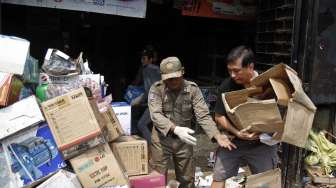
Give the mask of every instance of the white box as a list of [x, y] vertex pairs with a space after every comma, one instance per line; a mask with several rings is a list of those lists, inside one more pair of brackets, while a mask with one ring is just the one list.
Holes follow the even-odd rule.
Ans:
[[128, 103], [124, 102], [113, 102], [112, 105], [112, 107], [122, 127], [125, 132], [126, 135], [131, 135], [131, 107]]
[[24, 39], [23, 39], [16, 37], [10, 36], [0, 35], [0, 70], [1, 72], [12, 73], [22, 75], [25, 67], [26, 60], [29, 54], [29, 50], [30, 42]]
[[10, 106], [2, 109], [0, 109], [0, 120], [1, 124], [0, 129], [0, 139], [2, 139], [10, 135], [15, 133], [28, 127], [44, 121], [44, 118], [41, 112], [35, 97], [31, 96], [13, 104], [13, 105]]
[[38, 186], [36, 187], [39, 188], [61, 188], [59, 187], [66, 188], [82, 188], [82, 187], [76, 175], [76, 174], [63, 170], [61, 170], [55, 174], [47, 180]]

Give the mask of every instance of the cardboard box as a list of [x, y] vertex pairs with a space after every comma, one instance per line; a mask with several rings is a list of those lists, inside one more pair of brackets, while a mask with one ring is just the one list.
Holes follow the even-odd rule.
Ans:
[[91, 105], [83, 88], [74, 90], [66, 94], [49, 100], [42, 103], [42, 108], [49, 125], [55, 138], [58, 147], [66, 159], [73, 157], [89, 149], [105, 142], [104, 135], [104, 125], [100, 124], [101, 120], [100, 114], [98, 113], [95, 104]]
[[[257, 77], [252, 80], [252, 84], [258, 87], [268, 88], [272, 87], [277, 98], [284, 101], [280, 102], [286, 104], [287, 99], [283, 100], [283, 95], [284, 96], [288, 95], [291, 97], [288, 101], [286, 114], [284, 118], [284, 122], [285, 122], [283, 130], [279, 132], [275, 137], [278, 140], [301, 147], [304, 147], [306, 143], [310, 129], [311, 129], [316, 109], [315, 105], [313, 103], [305, 93], [303, 89], [301, 81], [297, 75], [295, 71], [288, 66], [284, 64], [279, 64], [261, 74]], [[272, 79], [280, 79], [283, 83], [281, 85], [272, 83]]]
[[250, 97], [263, 91], [259, 88], [249, 88], [246, 89], [224, 93], [222, 96], [224, 105], [227, 112], [227, 115], [229, 118], [239, 130], [245, 129], [249, 129], [249, 131], [258, 132], [264, 132], [271, 133], [282, 130], [283, 124], [282, 118], [280, 113], [276, 102], [274, 99], [266, 100], [258, 100]]
[[134, 136], [123, 136], [116, 140], [115, 142], [111, 143], [111, 146], [114, 153], [120, 161], [125, 167], [128, 176], [131, 176], [144, 174], [148, 174], [148, 153], [147, 142], [143, 139], [138, 136], [132, 135]]
[[130, 183], [132, 188], [161, 188], [159, 187], [165, 188], [166, 183], [165, 178], [165, 176], [155, 171], [154, 171], [147, 175], [136, 176], [130, 177]]
[[[261, 74], [252, 80], [252, 88], [222, 94], [222, 99], [229, 118], [239, 129], [250, 128], [251, 131], [264, 132], [270, 133], [275, 132], [274, 139], [298, 146], [299, 147], [304, 147], [310, 130], [312, 125], [316, 108], [307, 95], [303, 92], [302, 84], [295, 71], [285, 64], [279, 64]], [[286, 115], [282, 118], [277, 104], [286, 107]], [[251, 98], [255, 95], [262, 96], [268, 100], [259, 100]]]
[[32, 127], [9, 137], [3, 140], [2, 142], [7, 161], [7, 164], [9, 167], [12, 178], [16, 184], [17, 187], [25, 186], [33, 183], [53, 173], [66, 166], [66, 165], [61, 154], [58, 150], [55, 142], [51, 132], [47, 124], [41, 124], [41, 125]]
[[0, 129], [0, 139], [2, 139], [15, 133], [26, 128], [37, 124], [45, 120], [41, 112], [35, 97], [31, 95], [31, 97], [26, 98], [8, 107], [1, 109], [0, 110], [0, 120], [1, 124]]
[[261, 187], [274, 188], [281, 188], [281, 171], [278, 167], [277, 169], [271, 170], [261, 173], [253, 175], [248, 176], [246, 181], [245, 188], [257, 188]]
[[59, 171], [47, 180], [35, 188], [38, 188], [77, 188], [82, 188], [82, 187], [76, 175], [70, 172], [63, 170], [61, 170]]
[[104, 144], [91, 149], [84, 153], [70, 160], [72, 166], [80, 181], [84, 188], [88, 188], [106, 186], [125, 185], [129, 185], [128, 179], [125, 173], [125, 171], [122, 167], [117, 161], [108, 144]]
[[11, 36], [0, 35], [0, 72], [12, 73], [15, 74], [22, 75], [24, 71], [26, 60], [29, 54], [29, 50], [30, 42], [26, 40], [19, 38]]
[[131, 107], [128, 103], [124, 102], [113, 102], [112, 105], [112, 107], [122, 127], [125, 132], [126, 135], [131, 135]]
[[107, 138], [108, 142], [114, 141], [115, 140], [121, 136], [125, 134], [124, 130], [123, 130], [119, 121], [115, 113], [112, 108], [111, 106], [107, 111], [102, 113], [103, 116], [106, 121], [107, 133]]

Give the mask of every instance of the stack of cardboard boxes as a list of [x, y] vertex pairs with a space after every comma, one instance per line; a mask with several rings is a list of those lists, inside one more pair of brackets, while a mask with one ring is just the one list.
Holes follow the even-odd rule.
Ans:
[[[100, 83], [101, 76], [97, 74], [76, 74], [56, 76], [48, 75], [53, 88], [52, 93], [57, 95], [49, 95], [45, 101], [40, 100], [28, 92], [23, 96], [21, 91], [29, 89], [21, 78], [26, 71], [26, 60], [29, 56], [29, 42], [22, 39], [0, 35], [0, 49], [4, 48], [7, 54], [0, 53], [0, 113], [0, 168], [1, 172], [0, 183], [4, 188], [21, 187], [33, 187], [37, 186], [41, 188], [48, 187], [84, 188], [99, 187], [165, 187], [165, 177], [155, 172], [148, 173], [148, 150], [146, 141], [136, 136], [131, 136], [130, 127], [130, 106], [120, 103], [108, 104], [101, 105], [101, 99], [97, 99], [92, 89], [76, 86], [80, 80], [90, 79]], [[60, 58], [70, 59], [67, 55], [56, 50], [49, 50], [46, 56], [51, 57], [50, 51], [61, 54]], [[58, 92], [58, 88], [63, 90]]]

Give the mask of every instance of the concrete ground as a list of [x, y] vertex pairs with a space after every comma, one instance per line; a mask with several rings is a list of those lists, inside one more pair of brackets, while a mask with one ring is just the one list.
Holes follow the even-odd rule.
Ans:
[[[208, 159], [210, 152], [215, 152], [217, 147], [217, 144], [211, 142], [206, 134], [202, 133], [197, 133], [199, 134], [195, 135], [197, 139], [197, 145], [198, 146], [194, 147], [194, 153], [195, 165], [196, 167], [200, 167], [202, 172], [206, 175], [210, 175], [212, 172], [212, 168], [210, 167], [208, 167]], [[172, 161], [170, 164], [170, 168], [168, 172], [168, 180], [175, 179], [174, 167]]]

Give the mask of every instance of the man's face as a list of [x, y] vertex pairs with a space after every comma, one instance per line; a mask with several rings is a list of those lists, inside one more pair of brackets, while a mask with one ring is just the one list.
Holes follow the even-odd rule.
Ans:
[[142, 56], [141, 59], [142, 64], [144, 65], [152, 63], [153, 58], [151, 58], [147, 56]]
[[181, 87], [182, 89], [183, 83], [183, 78], [181, 75], [181, 77], [166, 79], [168, 80], [164, 80], [164, 84], [165, 83], [169, 90], [176, 91], [180, 91]]
[[240, 58], [235, 61], [228, 63], [227, 68], [230, 76], [236, 84], [248, 84], [252, 78], [254, 70], [254, 64], [252, 63], [245, 67], [242, 67], [242, 58]]

